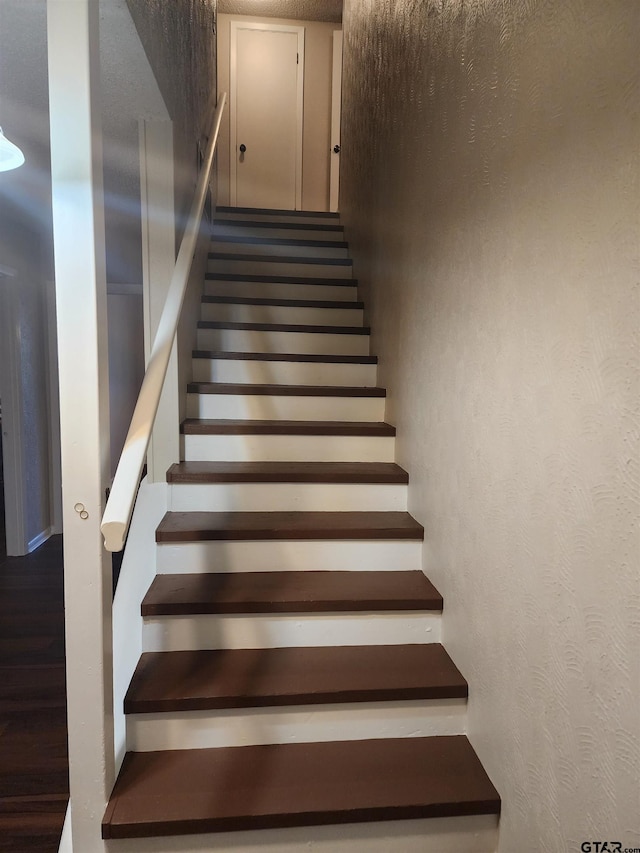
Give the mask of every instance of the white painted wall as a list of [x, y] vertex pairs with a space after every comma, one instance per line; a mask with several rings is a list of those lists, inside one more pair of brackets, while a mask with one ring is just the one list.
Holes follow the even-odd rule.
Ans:
[[[305, 25], [305, 69], [304, 92], [302, 208], [308, 210], [329, 210], [330, 125], [331, 111], [332, 42], [334, 30], [340, 29], [340, 25], [336, 23], [281, 18], [218, 14], [218, 92], [229, 92], [230, 46], [230, 21], [235, 20], [264, 23], [280, 23], [292, 26]], [[221, 129], [218, 159], [218, 204], [229, 205], [229, 113], [227, 110]]]
[[144, 373], [143, 310], [142, 288], [135, 285], [127, 287], [108, 283], [107, 290], [108, 324], [109, 336], [109, 381], [110, 397], [111, 469], [113, 474], [127, 434], [133, 409], [135, 405]]
[[[51, 232], [46, 55], [43, 50], [46, 28], [44, 3], [32, 3], [27, 7], [13, 0], [0, 3], [0, 121], [8, 137], [20, 145], [26, 156], [26, 163], [19, 169], [0, 176], [0, 265], [12, 271], [11, 275], [0, 278], [0, 329], [2, 354], [0, 368], [0, 395], [3, 411], [3, 451], [5, 462], [5, 494], [7, 513], [7, 545], [9, 554], [21, 555], [36, 547], [55, 529], [59, 484], [55, 462], [57, 449], [51, 446], [50, 423], [57, 418], [57, 406], [50, 387], [48, 336], [50, 328], [48, 284], [53, 277], [50, 253]], [[27, 37], [40, 46], [35, 57], [26, 55], [22, 46]]]
[[504, 3], [372, 2], [345, 0], [345, 58], [341, 205], [373, 329], [372, 350], [380, 355], [381, 383], [389, 388], [388, 419], [398, 425], [398, 461], [410, 471], [409, 509], [427, 529], [425, 569], [444, 596], [444, 643], [470, 683], [469, 735], [503, 798], [500, 853], [561, 853], [580, 850], [581, 841], [615, 839], [625, 847], [640, 847], [638, 781], [640, 777], [638, 503], [638, 115], [637, 111], [639, 4], [607, 0], [549, 3], [534, 0]]
[[2, 419], [7, 531], [7, 554], [16, 556], [27, 553], [38, 547], [55, 529], [54, 479], [52, 471], [56, 449], [52, 447], [50, 434], [51, 402], [57, 415], [55, 401], [50, 399], [49, 342], [47, 287], [43, 253], [37, 249], [37, 241], [42, 239], [42, 232], [32, 230], [28, 223], [13, 219], [11, 206], [2, 206], [0, 201], [0, 208], [4, 214], [0, 250], [3, 266], [13, 273], [0, 276], [0, 396], [3, 412]]
[[124, 713], [124, 698], [142, 651], [143, 622], [140, 608], [142, 600], [156, 573], [155, 548], [155, 529], [167, 510], [167, 483], [150, 484], [146, 477], [141, 485], [133, 515], [128, 540], [113, 604], [113, 635], [114, 641], [113, 698], [114, 740], [116, 773], [121, 765], [126, 751], [126, 719]]
[[[125, 0], [102, 0], [100, 11], [101, 110], [103, 118], [106, 258], [108, 289], [110, 416], [111, 430], [111, 465], [114, 472], [127, 432], [144, 373], [143, 272], [140, 154], [138, 124], [141, 118], [157, 122], [168, 121], [168, 113], [133, 22]], [[169, 239], [170, 255], [173, 236]], [[162, 211], [157, 211], [158, 218], [162, 218]]]

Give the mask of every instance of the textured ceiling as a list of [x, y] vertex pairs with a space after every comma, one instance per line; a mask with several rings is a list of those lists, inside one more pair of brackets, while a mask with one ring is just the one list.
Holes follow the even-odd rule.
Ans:
[[342, 22], [342, 0], [218, 0], [218, 13], [245, 15], [331, 22]]

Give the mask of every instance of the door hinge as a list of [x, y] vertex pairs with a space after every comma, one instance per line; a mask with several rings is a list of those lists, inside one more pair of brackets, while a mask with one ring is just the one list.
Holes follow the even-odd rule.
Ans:
[[297, 64], [299, 64], [299, 53], [297, 53]]

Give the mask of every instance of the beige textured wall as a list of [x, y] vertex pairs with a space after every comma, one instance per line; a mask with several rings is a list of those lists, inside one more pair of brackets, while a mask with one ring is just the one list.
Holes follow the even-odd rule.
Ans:
[[398, 460], [411, 471], [410, 508], [427, 529], [426, 569], [445, 597], [445, 643], [470, 682], [470, 736], [504, 799], [500, 853], [559, 853], [579, 850], [582, 840], [619, 840], [623, 846], [640, 846], [639, 682], [638, 397], [638, 56], [640, 4], [631, 0], [511, 0], [505, 3], [486, 0], [344, 0], [345, 59], [341, 203], [371, 319], [384, 382], [389, 388], [389, 418], [399, 426]]
[[[331, 109], [331, 88], [333, 31], [341, 27], [336, 23], [218, 14], [218, 90], [229, 92], [230, 56], [230, 21], [237, 20], [271, 23], [277, 22], [295, 26], [305, 26], [305, 67], [304, 90], [303, 156], [302, 207], [308, 210], [329, 210], [330, 127]], [[229, 109], [225, 109], [218, 148], [218, 204], [229, 205], [229, 148], [230, 140]]]

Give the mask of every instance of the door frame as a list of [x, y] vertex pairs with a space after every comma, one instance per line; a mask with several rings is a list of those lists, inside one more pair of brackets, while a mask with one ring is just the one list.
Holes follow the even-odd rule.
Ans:
[[330, 163], [330, 196], [329, 211], [334, 212], [339, 211], [339, 197], [340, 151], [334, 152], [334, 146], [341, 146], [341, 115], [342, 81], [343, 30], [335, 30], [333, 34], [332, 51], [332, 76], [331, 99], [331, 130]]
[[244, 29], [277, 32], [289, 32], [297, 34], [298, 51], [296, 106], [296, 154], [295, 177], [295, 210], [302, 210], [302, 156], [303, 134], [304, 82], [305, 61], [304, 57], [305, 27], [271, 23], [248, 22], [233, 20], [230, 24], [230, 126], [230, 206], [237, 206], [237, 41], [238, 31]]

